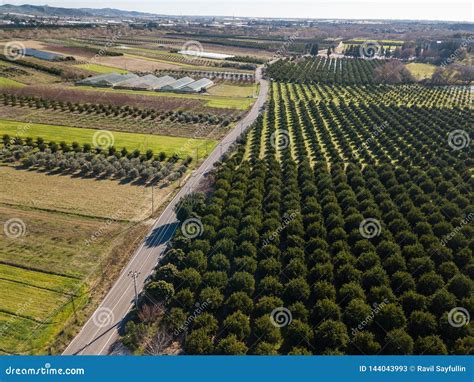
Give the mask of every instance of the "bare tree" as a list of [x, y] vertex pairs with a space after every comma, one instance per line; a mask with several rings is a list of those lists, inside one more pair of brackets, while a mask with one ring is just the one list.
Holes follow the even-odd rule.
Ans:
[[414, 79], [406, 67], [400, 62], [395, 60], [391, 60], [383, 65], [377, 67], [374, 71], [374, 81], [389, 84], [405, 83], [409, 82], [413, 82]]
[[165, 309], [163, 305], [164, 304], [145, 304], [143, 305], [142, 305], [138, 314], [138, 316], [141, 322], [147, 323], [152, 322], [156, 322], [159, 317], [163, 316]]
[[165, 350], [170, 347], [172, 341], [172, 337], [169, 333], [162, 329], [159, 330], [152, 338], [147, 344], [145, 348], [145, 353], [148, 355], [160, 355], [165, 354]]

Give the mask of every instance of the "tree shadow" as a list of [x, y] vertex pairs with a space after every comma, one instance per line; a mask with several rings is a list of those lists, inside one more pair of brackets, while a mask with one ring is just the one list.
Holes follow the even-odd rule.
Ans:
[[86, 173], [82, 171], [78, 170], [62, 170], [58, 168], [51, 169], [34, 167], [28, 167], [22, 164], [19, 164], [12, 167], [16, 170], [39, 173], [50, 176], [58, 176], [69, 177], [72, 179], [83, 179], [101, 181], [106, 180], [115, 181], [120, 185], [124, 185], [128, 184], [141, 187], [141, 186], [148, 187], [152, 185], [156, 186], [159, 181], [149, 181], [143, 178], [119, 177], [112, 175], [99, 174], [99, 175], [88, 172]]
[[172, 238], [179, 225], [178, 221], [173, 223], [170, 223], [162, 225], [153, 229], [150, 235], [148, 235], [145, 241], [145, 245], [150, 248], [153, 247], [157, 247], [162, 244], [165, 243]]

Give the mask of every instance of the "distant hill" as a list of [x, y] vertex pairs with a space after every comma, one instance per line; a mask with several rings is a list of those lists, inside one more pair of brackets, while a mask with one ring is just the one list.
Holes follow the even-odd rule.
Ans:
[[28, 5], [30, 4], [18, 5], [5, 4], [0, 6], [0, 14], [11, 13], [38, 16], [50, 16], [73, 17], [133, 17], [156, 16], [154, 14], [131, 11], [127, 11], [109, 8], [98, 9], [88, 8], [77, 8], [79, 9], [68, 8], [52, 7], [45, 5], [44, 6]]
[[111, 17], [136, 17], [153, 16], [157, 16], [156, 14], [139, 12], [135, 11], [128, 11], [109, 8], [94, 9], [90, 8], [81, 8], [81, 10], [93, 14], [94, 16]]

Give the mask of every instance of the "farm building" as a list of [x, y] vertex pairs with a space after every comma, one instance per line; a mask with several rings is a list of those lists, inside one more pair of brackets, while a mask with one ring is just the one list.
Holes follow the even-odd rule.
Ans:
[[202, 78], [196, 81], [190, 77], [184, 77], [177, 80], [170, 76], [166, 75], [161, 77], [157, 77], [151, 74], [140, 77], [132, 73], [125, 74], [109, 73], [87, 78], [76, 82], [76, 85], [82, 85], [100, 87], [112, 87], [116, 89], [143, 90], [168, 91], [175, 92], [198, 93], [212, 86], [214, 82], [207, 78]]
[[123, 82], [113, 87], [122, 89], [145, 90], [153, 90], [159, 88], [168, 84], [177, 81], [173, 77], [167, 76], [161, 77], [159, 78], [155, 76], [150, 74], [151, 75], [146, 75], [142, 77], [134, 78]]
[[166, 75], [167, 76], [159, 77], [157, 82], [153, 89], [155, 90], [159, 90], [163, 87], [172, 83], [176, 81], [177, 80], [173, 77]]
[[87, 78], [83, 80], [77, 82], [76, 84], [81, 85], [86, 85], [100, 87], [110, 87], [115, 86], [125, 81], [138, 78], [136, 74], [131, 73], [123, 74], [113, 73], [105, 74]]
[[207, 78], [203, 78], [199, 80], [198, 80], [187, 85], [179, 89], [178, 90], [178, 91], [183, 92], [194, 92], [196, 93], [205, 90], [210, 87], [214, 84], [214, 82]]
[[40, 59], [50, 61], [57, 61], [64, 60], [65, 56], [58, 54], [49, 52], [41, 51], [34, 49], [30, 48], [26, 48], [24, 52], [25, 56], [29, 56]]
[[181, 89], [183, 87], [193, 82], [195, 82], [193, 78], [189, 77], [184, 77], [174, 82], [164, 86], [159, 90], [166, 91], [177, 91]]

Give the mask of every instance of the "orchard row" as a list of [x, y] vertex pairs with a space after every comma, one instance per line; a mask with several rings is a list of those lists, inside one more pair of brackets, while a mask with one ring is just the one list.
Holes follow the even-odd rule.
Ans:
[[384, 60], [372, 60], [322, 57], [307, 57], [290, 60], [279, 60], [269, 65], [266, 71], [267, 75], [274, 80], [279, 81], [285, 81], [299, 83], [311, 83], [315, 82], [324, 83], [353, 84], [369, 84], [374, 82], [373, 77], [373, 72], [375, 68], [383, 64]]
[[[127, 326], [124, 342], [133, 349], [147, 349], [147, 344], [166, 332], [181, 343], [187, 354], [470, 354], [474, 345], [473, 328], [467, 312], [474, 311], [472, 278], [474, 274], [472, 218], [474, 214], [468, 138], [472, 131], [473, 116], [470, 110], [395, 106], [366, 102], [352, 103], [313, 100], [310, 87], [274, 83], [266, 110], [235, 153], [224, 161], [214, 176], [213, 191], [207, 198], [197, 195], [185, 199], [179, 206], [180, 229], [142, 296], [141, 311]], [[164, 304], [165, 314], [157, 323], [143, 318], [155, 304]], [[467, 133], [450, 141], [449, 134], [454, 130]]]

